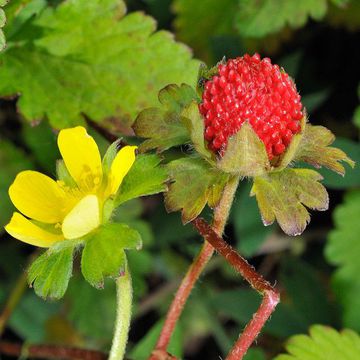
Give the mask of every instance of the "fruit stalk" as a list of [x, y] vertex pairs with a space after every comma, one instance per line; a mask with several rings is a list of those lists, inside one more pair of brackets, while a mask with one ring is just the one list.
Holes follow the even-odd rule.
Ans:
[[273, 312], [280, 301], [280, 295], [276, 289], [258, 273], [254, 269], [246, 260], [242, 257], [226, 242], [201, 218], [198, 218], [193, 221], [193, 224], [198, 231], [215, 249], [220, 255], [224, 257], [229, 264], [256, 290], [263, 296], [263, 300], [259, 308], [240, 336], [225, 360], [241, 360], [244, 356], [251, 345], [256, 339], [267, 320]]

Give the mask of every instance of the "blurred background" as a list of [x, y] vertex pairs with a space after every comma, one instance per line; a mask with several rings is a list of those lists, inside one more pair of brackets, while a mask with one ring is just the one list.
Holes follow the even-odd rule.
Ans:
[[[50, 84], [51, 72], [64, 76], [51, 59], [40, 59], [43, 66], [38, 68], [35, 59], [45, 48], [48, 53], [61, 59], [74, 53], [66, 47], [77, 46], [81, 41], [72, 43], [71, 16], [77, 21], [76, 29], [88, 25], [74, 12], [65, 12], [47, 27], [46, 22], [53, 18], [46, 12], [49, 7], [59, 5], [61, 1], [15, 1], [5, 8], [9, 22], [4, 29], [9, 46], [0, 56], [0, 158], [0, 336], [4, 339], [22, 343], [52, 343], [106, 350], [110, 347], [115, 310], [115, 288], [110, 280], [102, 291], [93, 289], [82, 278], [77, 267], [64, 298], [58, 302], [44, 301], [27, 288], [24, 272], [36, 249], [10, 238], [3, 230], [13, 210], [6, 191], [16, 175], [22, 169], [36, 169], [53, 176], [55, 172], [55, 160], [60, 157], [56, 145], [56, 129], [81, 122], [69, 105], [76, 96], [77, 85], [67, 93], [58, 92], [57, 85]], [[325, 125], [337, 136], [336, 146], [342, 149], [359, 164], [360, 160], [359, 134], [360, 130], [360, 0], [310, 0], [306, 1], [278, 0], [127, 0], [126, 4], [129, 15], [139, 11], [155, 18], [159, 30], [166, 30], [192, 50], [194, 58], [212, 65], [222, 59], [257, 52], [282, 66], [295, 80], [311, 123]], [[301, 236], [286, 237], [276, 225], [263, 227], [255, 200], [249, 197], [250, 183], [245, 180], [240, 185], [226, 231], [226, 239], [268, 279], [280, 289], [282, 301], [255, 345], [247, 356], [247, 360], [271, 359], [283, 351], [287, 339], [296, 334], [307, 333], [312, 324], [330, 325], [336, 329], [350, 328], [360, 332], [360, 171], [358, 164], [355, 170], [348, 169], [345, 178], [321, 169], [330, 197], [330, 209], [322, 213], [313, 213], [311, 223]], [[159, 333], [162, 320], [181, 278], [200, 248], [201, 240], [190, 225], [183, 226], [178, 213], [166, 215], [161, 195], [129, 202], [120, 209], [118, 216], [140, 231], [144, 240], [144, 247], [140, 252], [128, 253], [133, 274], [135, 298], [133, 322], [130, 335], [129, 358], [136, 360], [146, 359]], [[177, 328], [170, 350], [174, 354], [189, 360], [201, 359], [214, 360], [225, 355], [262, 300], [220, 257], [216, 256], [211, 261], [191, 297]], [[120, 136], [126, 136], [130, 142], [140, 142], [132, 137], [130, 126], [134, 117], [142, 108], [156, 104], [157, 91], [170, 82], [186, 82], [195, 86], [198, 60], [191, 60], [188, 50], [179, 45], [179, 49], [149, 56], [134, 72], [128, 72], [127, 77], [109, 96], [124, 99], [123, 116], [119, 116], [101, 95], [90, 81], [81, 82], [82, 89], [89, 87], [96, 110], [79, 106], [78, 113], [83, 113]], [[8, 318], [2, 312], [8, 299], [13, 294], [19, 300]], [[86, 63], [91, 54], [91, 47], [97, 48], [99, 39], [95, 35], [81, 59]], [[127, 98], [127, 92], [133, 89], [143, 97], [137, 102]], [[89, 23], [92, 27], [101, 26], [101, 15], [94, 14]], [[44, 99], [55, 95], [59, 114]], [[93, 130], [94, 135], [104, 150], [109, 143]], [[147, 87], [138, 79], [154, 76], [151, 87]], [[125, 21], [128, 16], [119, 11], [119, 21]], [[36, 106], [28, 106], [32, 95], [36, 100]], [[177, 62], [175, 68], [166, 68], [171, 61]], [[122, 60], [112, 60], [112, 65], [122, 65]], [[52, 27], [58, 34], [48, 36]], [[162, 77], [155, 78], [158, 67]], [[103, 7], [115, 2], [106, 0]], [[20, 94], [21, 103], [16, 97], [10, 95]], [[91, 33], [87, 26], [84, 36]], [[43, 67], [49, 74], [42, 76]]]

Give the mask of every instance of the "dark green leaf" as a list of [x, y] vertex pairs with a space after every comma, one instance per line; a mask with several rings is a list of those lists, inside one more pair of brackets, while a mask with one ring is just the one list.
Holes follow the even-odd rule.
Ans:
[[144, 151], [155, 148], [161, 152], [171, 147], [187, 143], [190, 139], [187, 129], [182, 118], [182, 110], [198, 97], [195, 92], [189, 85], [183, 84], [179, 86], [172, 84], [167, 86], [159, 92], [159, 101], [162, 106], [143, 110], [137, 117], [133, 127], [137, 136], [148, 139], [140, 145], [140, 150]]
[[135, 162], [126, 176], [123, 181], [118, 192], [115, 202], [116, 206], [117, 206], [131, 199], [143, 196], [151, 195], [165, 191], [167, 188], [166, 182], [169, 177], [167, 168], [160, 165], [161, 159], [156, 155], [143, 154], [137, 156]]
[[99, 288], [103, 288], [104, 284], [104, 279], [107, 277], [117, 278], [124, 269], [126, 260], [124, 249], [139, 249], [142, 245], [141, 237], [139, 233], [125, 224], [117, 223], [110, 223], [100, 227], [86, 240], [84, 249], [82, 254], [81, 265], [82, 272], [86, 280], [93, 286]]
[[59, 251], [55, 252], [50, 249], [38, 257], [31, 265], [28, 271], [28, 281], [30, 285], [32, 285], [37, 295], [43, 298], [59, 299], [63, 297], [67, 288], [73, 269], [73, 259], [74, 247], [70, 247]]
[[360, 212], [360, 191], [355, 191], [347, 194], [343, 203], [336, 208], [334, 214], [335, 229], [330, 232], [327, 245], [325, 251], [326, 257], [331, 264], [338, 266], [333, 278], [333, 284], [334, 290], [343, 308], [343, 319], [345, 326], [353, 328], [360, 332], [360, 281], [359, 277], [360, 267], [359, 259], [360, 255], [360, 244], [359, 240], [360, 226], [359, 216]]
[[255, 195], [258, 203], [264, 225], [272, 224], [276, 219], [283, 231], [289, 235], [298, 235], [303, 232], [310, 220], [310, 216], [306, 207], [320, 211], [327, 210], [329, 201], [327, 192], [324, 186], [318, 181], [323, 178], [320, 174], [313, 170], [307, 169], [293, 169], [289, 168], [278, 172], [269, 173], [268, 175], [255, 178], [253, 187], [251, 191], [251, 195]]
[[294, 28], [298, 28], [306, 24], [309, 17], [315, 20], [320, 20], [326, 14], [327, 8], [327, 0], [303, 0], [299, 2], [284, 0], [244, 0], [239, 2], [239, 7], [235, 22], [237, 29], [242, 36], [249, 37], [262, 37], [268, 34], [274, 33], [279, 31], [286, 26]]
[[175, 160], [168, 164], [168, 168], [170, 173], [170, 177], [173, 182], [169, 185], [169, 189], [165, 194], [165, 204], [166, 208], [169, 212], [182, 210], [182, 219], [184, 223], [189, 222], [198, 216], [207, 204], [211, 207], [215, 207], [220, 199], [224, 187], [230, 176], [213, 169], [204, 159], [187, 157], [177, 160]]

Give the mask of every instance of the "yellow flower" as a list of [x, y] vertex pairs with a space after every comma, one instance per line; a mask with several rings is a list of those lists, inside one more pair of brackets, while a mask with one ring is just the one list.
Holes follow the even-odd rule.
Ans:
[[41, 247], [49, 247], [58, 241], [81, 238], [95, 229], [104, 221], [104, 208], [105, 202], [116, 194], [123, 179], [135, 161], [135, 152], [136, 146], [126, 146], [117, 153], [108, 172], [104, 171], [98, 147], [93, 138], [87, 134], [86, 129], [81, 126], [60, 131], [58, 138], [58, 146], [71, 181], [66, 182], [62, 180], [56, 181], [45, 175], [35, 171], [24, 171], [18, 174], [9, 191], [10, 198], [15, 206], [19, 211], [14, 213], [10, 222], [5, 228], [10, 235], [26, 243]]

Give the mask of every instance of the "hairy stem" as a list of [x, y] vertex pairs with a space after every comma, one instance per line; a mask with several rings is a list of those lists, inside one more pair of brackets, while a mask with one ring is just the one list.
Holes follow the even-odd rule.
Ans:
[[109, 360], [120, 360], [124, 359], [131, 319], [132, 305], [132, 286], [131, 275], [128, 266], [126, 265], [124, 274], [118, 278], [116, 283], [117, 287], [117, 312], [112, 346], [109, 357]]
[[[183, 279], [179, 287], [167, 314], [164, 325], [155, 348], [149, 360], [160, 360], [161, 358], [165, 358], [166, 351], [177, 322], [183, 310], [187, 300], [194, 286], [205, 267], [213, 255], [214, 249], [212, 245], [205, 241], [203, 246], [197, 257], [194, 260]], [[217, 234], [222, 235], [230, 212], [234, 197], [239, 181], [239, 177], [233, 177], [225, 187], [221, 198], [217, 206], [214, 211], [213, 229]]]
[[261, 275], [257, 273], [251, 265], [242, 257], [227, 243], [201, 218], [197, 218], [192, 222], [198, 231], [215, 249], [219, 254], [225, 258], [236, 271], [240, 273], [245, 280], [249, 282], [252, 287], [264, 296], [261, 305], [248, 324], [231, 350], [226, 360], [242, 360], [248, 349], [259, 334], [265, 323], [275, 309], [280, 300], [280, 296], [270, 283], [265, 280]]

